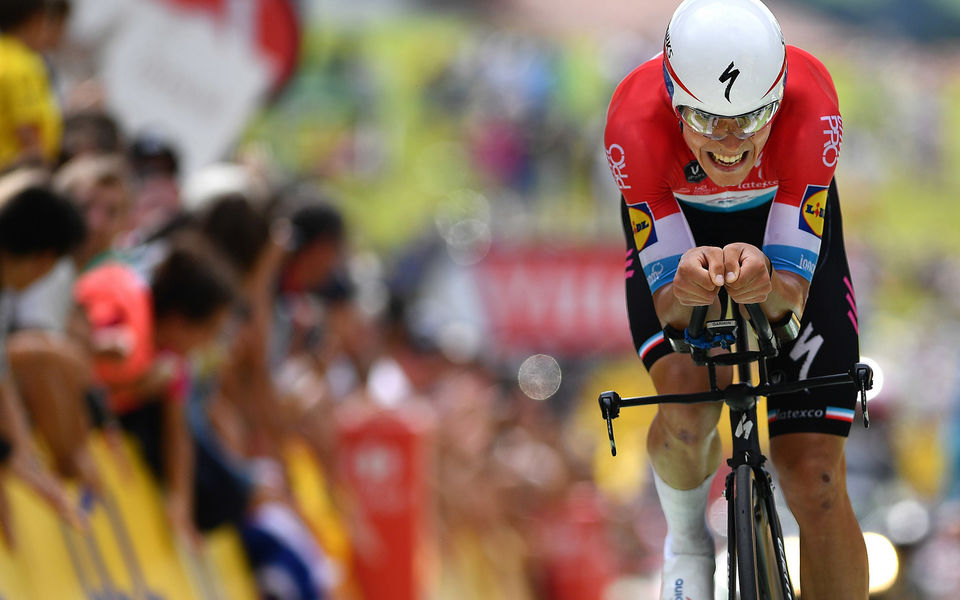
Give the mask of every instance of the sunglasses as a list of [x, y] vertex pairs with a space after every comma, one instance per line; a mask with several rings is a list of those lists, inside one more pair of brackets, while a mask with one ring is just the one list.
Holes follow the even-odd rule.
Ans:
[[679, 106], [679, 114], [684, 123], [697, 133], [713, 140], [721, 140], [731, 133], [740, 139], [747, 139], [765, 126], [771, 121], [779, 106], [780, 101], [775, 101], [754, 111], [737, 116], [727, 117], [712, 114], [687, 106]]

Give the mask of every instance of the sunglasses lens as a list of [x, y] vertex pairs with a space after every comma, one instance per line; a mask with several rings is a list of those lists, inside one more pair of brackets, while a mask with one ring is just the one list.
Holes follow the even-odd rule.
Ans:
[[722, 139], [731, 133], [742, 140], [751, 136], [768, 124], [777, 110], [780, 102], [776, 101], [752, 112], [734, 117], [726, 117], [715, 115], [687, 106], [680, 107], [680, 115], [685, 124], [694, 131], [711, 139], [718, 140]]

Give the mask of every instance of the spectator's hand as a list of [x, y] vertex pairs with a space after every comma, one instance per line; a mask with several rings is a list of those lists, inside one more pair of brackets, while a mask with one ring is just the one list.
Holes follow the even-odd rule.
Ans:
[[134, 468], [126, 449], [123, 431], [118, 423], [114, 422], [107, 422], [103, 428], [103, 434], [108, 449], [123, 482], [130, 482], [134, 476]]
[[743, 304], [760, 303], [765, 301], [772, 290], [771, 276], [768, 264], [767, 258], [759, 248], [750, 244], [737, 242], [727, 245], [722, 249], [723, 259], [724, 282], [729, 295], [736, 303]]
[[[86, 517], [75, 503], [71, 503], [65, 490], [59, 481], [50, 473], [30, 450], [16, 448], [10, 459], [9, 471], [18, 477], [44, 501], [66, 523], [78, 529], [85, 529], [88, 524]], [[8, 547], [13, 548], [15, 541], [5, 490], [0, 490], [0, 518], [3, 538]]]
[[724, 285], [724, 260], [725, 252], [721, 248], [715, 247], [702, 246], [688, 250], [681, 257], [673, 283], [673, 293], [677, 301], [683, 306], [693, 306], [712, 305], [720, 287]]
[[13, 551], [16, 546], [15, 539], [15, 535], [13, 527], [13, 520], [8, 501], [6, 489], [1, 480], [0, 483], [0, 537], [7, 548]]
[[184, 543], [191, 552], [199, 552], [203, 546], [203, 537], [193, 524], [192, 515], [188, 502], [175, 494], [167, 497], [166, 506], [166, 511], [175, 539]]

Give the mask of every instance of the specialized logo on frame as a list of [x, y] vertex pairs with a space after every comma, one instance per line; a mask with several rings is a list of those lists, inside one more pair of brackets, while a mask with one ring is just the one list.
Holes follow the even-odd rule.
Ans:
[[743, 414], [736, 428], [735, 435], [737, 438], [748, 439], [753, 429], [753, 422], [748, 420], [746, 414]]

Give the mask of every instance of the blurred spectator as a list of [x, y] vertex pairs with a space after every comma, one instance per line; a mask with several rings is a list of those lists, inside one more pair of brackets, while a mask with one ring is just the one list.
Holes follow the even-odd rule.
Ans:
[[72, 4], [71, 0], [45, 0], [46, 9], [43, 41], [41, 45], [41, 51], [46, 52], [55, 50], [59, 48], [64, 36], [72, 10]]
[[[85, 233], [82, 218], [68, 201], [46, 187], [29, 187], [0, 200], [0, 324], [0, 403], [3, 415], [0, 419], [0, 452], [4, 464], [23, 479], [63, 516], [73, 523], [79, 518], [66, 501], [59, 483], [50, 476], [40, 459], [8, 367], [6, 341], [12, 297], [48, 272], [59, 259], [82, 241]], [[5, 540], [9, 543], [13, 541], [6, 501], [0, 488], [0, 515]]]
[[123, 152], [123, 137], [118, 124], [110, 114], [98, 109], [86, 109], [81, 111], [69, 112], [64, 116], [64, 124], [62, 144], [58, 163], [63, 165], [79, 155], [98, 154], [115, 154]]
[[59, 259], [81, 244], [86, 236], [86, 228], [82, 216], [69, 200], [48, 188], [35, 186], [23, 190], [2, 202], [2, 213], [5, 219], [0, 225], [0, 280], [4, 286], [22, 290], [50, 271]]
[[[101, 489], [101, 480], [87, 446], [90, 425], [105, 426], [111, 446], [115, 451], [120, 449], [120, 440], [105, 411], [90, 362], [90, 350], [94, 349], [94, 358], [103, 351], [104, 339], [89, 340], [85, 320], [73, 300], [73, 288], [77, 272], [83, 270], [93, 258], [103, 260], [112, 247], [113, 239], [122, 226], [127, 204], [125, 170], [121, 157], [85, 156], [72, 160], [57, 176], [54, 186], [82, 210], [87, 237], [69, 256], [63, 256], [50, 272], [19, 294], [15, 304], [12, 323], [16, 331], [10, 337], [9, 354], [14, 377], [21, 395], [30, 411], [35, 426], [48, 445], [58, 473], [63, 477], [76, 478], [96, 491]], [[110, 340], [109, 354], [118, 352], [117, 340]]]
[[[175, 530], [186, 539], [196, 541], [196, 529], [194, 525], [194, 449], [188, 429], [185, 411], [190, 387], [189, 358], [216, 341], [227, 319], [229, 309], [235, 297], [234, 279], [231, 270], [199, 239], [185, 238], [175, 244], [167, 257], [154, 272], [150, 291], [153, 325], [154, 364], [162, 367], [153, 386], [132, 390], [112, 389], [112, 406], [124, 428], [138, 440], [146, 460], [157, 477], [163, 482], [168, 516]], [[85, 306], [91, 316], [95, 316], [98, 306], [96, 302], [86, 301]], [[110, 265], [90, 272], [87, 278], [103, 272]]]
[[77, 268], [82, 271], [108, 260], [116, 258], [115, 241], [128, 230], [131, 199], [129, 170], [123, 156], [116, 154], [79, 155], [62, 167], [57, 173], [54, 181], [57, 188], [68, 194], [84, 214], [88, 232], [87, 241], [74, 255]]
[[60, 110], [51, 87], [47, 69], [41, 53], [47, 46], [47, 13], [46, 0], [21, 0], [0, 3], [0, 106], [4, 106], [4, 117], [0, 122], [0, 172], [25, 163], [52, 163], [56, 158], [59, 150], [62, 127]]
[[153, 131], [145, 131], [134, 136], [129, 145], [128, 154], [134, 181], [134, 197], [131, 227], [131, 235], [125, 244], [134, 245], [152, 238], [179, 221], [182, 214], [180, 194], [180, 162], [179, 153], [174, 143], [161, 134]]
[[38, 329], [65, 332], [74, 306], [71, 290], [78, 273], [101, 261], [116, 257], [113, 252], [115, 240], [127, 228], [129, 209], [129, 179], [123, 157], [116, 155], [83, 155], [72, 160], [58, 171], [54, 179], [54, 187], [78, 206], [84, 218], [87, 234], [85, 241], [69, 256], [62, 258], [51, 272], [33, 284], [19, 296], [13, 318], [16, 329]]
[[276, 209], [276, 217], [288, 223], [289, 230], [286, 236], [286, 252], [278, 274], [269, 357], [272, 368], [278, 369], [288, 357], [314, 350], [322, 335], [320, 306], [314, 293], [329, 282], [342, 263], [346, 240], [345, 222], [339, 210], [319, 196], [309, 196], [292, 199]]
[[[286, 250], [272, 239], [268, 219], [242, 195], [231, 194], [214, 201], [201, 215], [199, 224], [202, 232], [223, 252], [240, 274], [244, 309], [238, 319], [237, 328], [228, 361], [220, 379], [220, 392], [242, 419], [244, 434], [241, 439], [234, 439], [232, 445], [244, 456], [279, 456], [284, 430], [266, 352], [272, 324], [272, 311], [280, 265]], [[223, 404], [214, 406], [222, 410], [216, 414], [223, 416]]]
[[[223, 498], [225, 490], [233, 490], [229, 503], [239, 508], [239, 515], [222, 515], [238, 526], [263, 594], [284, 598], [312, 598], [329, 590], [335, 582], [329, 578], [328, 560], [297, 511], [287, 476], [285, 450], [293, 437], [305, 429], [304, 422], [319, 418], [329, 422], [329, 413], [298, 410], [305, 404], [303, 400], [287, 401], [289, 390], [279, 390], [275, 385], [267, 354], [280, 266], [287, 256], [290, 231], [286, 220], [272, 227], [264, 213], [249, 200], [256, 192], [241, 185], [240, 190], [200, 199], [199, 228], [233, 264], [240, 276], [242, 310], [235, 314], [227, 356], [218, 374], [215, 388], [191, 399], [191, 423], [199, 451], [210, 457], [206, 477], [219, 483], [216, 494]], [[281, 593], [276, 573], [283, 572], [292, 590]], [[278, 561], [284, 552], [295, 561]], [[322, 389], [310, 389], [311, 395], [323, 394]]]

